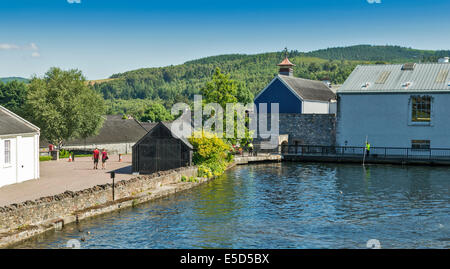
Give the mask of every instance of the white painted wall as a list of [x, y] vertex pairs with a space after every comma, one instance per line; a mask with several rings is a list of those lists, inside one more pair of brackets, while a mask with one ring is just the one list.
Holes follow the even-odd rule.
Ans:
[[[39, 134], [5, 136], [0, 137], [0, 187], [6, 185], [22, 182], [27, 180], [39, 178]], [[10, 140], [11, 160], [9, 164], [5, 164], [5, 140]]]
[[[430, 144], [431, 148], [450, 148], [450, 93], [441, 93], [426, 94], [428, 93], [414, 94], [403, 93], [401, 94], [339, 94], [337, 130], [337, 145], [344, 146], [346, 140], [348, 146], [363, 146], [367, 134], [369, 141], [373, 147], [411, 147], [411, 140], [430, 140]], [[411, 95], [431, 95], [434, 99], [431, 106], [431, 124], [426, 126], [411, 124], [410, 120], [411, 114], [411, 110], [409, 100]]]
[[329, 102], [309, 101], [303, 101], [303, 107], [302, 105], [303, 114], [328, 114], [329, 112]]

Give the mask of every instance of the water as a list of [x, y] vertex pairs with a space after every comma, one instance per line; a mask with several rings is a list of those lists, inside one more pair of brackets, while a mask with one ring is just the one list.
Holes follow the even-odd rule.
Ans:
[[227, 171], [223, 176], [191, 190], [117, 212], [87, 220], [78, 225], [68, 225], [61, 231], [50, 232], [15, 247], [22, 248], [63, 248], [70, 239], [86, 239], [80, 243], [82, 248], [367, 248], [366, 244], [369, 239], [378, 239], [382, 248], [450, 248], [450, 180], [450, 168], [376, 165], [368, 166], [364, 169], [361, 165], [284, 163], [240, 166]]

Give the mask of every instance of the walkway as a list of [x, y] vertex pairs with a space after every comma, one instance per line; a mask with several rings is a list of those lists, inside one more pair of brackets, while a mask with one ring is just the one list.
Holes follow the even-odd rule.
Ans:
[[65, 192], [66, 190], [75, 191], [86, 189], [100, 184], [111, 183], [109, 171], [119, 169], [119, 172], [116, 172], [116, 182], [122, 180], [132, 178], [131, 171], [131, 155], [125, 155], [122, 162], [118, 162], [118, 155], [111, 155], [107, 163], [107, 169], [101, 171], [101, 161], [99, 164], [99, 170], [93, 170], [93, 163], [91, 157], [77, 157], [75, 162], [68, 162], [66, 158], [58, 161], [52, 161], [40, 162], [40, 179], [34, 180], [30, 180], [20, 183], [0, 187], [0, 206], [23, 202], [29, 200], [34, 200], [42, 197], [59, 194]]

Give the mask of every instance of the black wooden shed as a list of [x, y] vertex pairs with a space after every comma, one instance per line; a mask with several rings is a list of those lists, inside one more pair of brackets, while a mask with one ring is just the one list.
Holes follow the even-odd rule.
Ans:
[[134, 173], [145, 174], [150, 174], [155, 172], [193, 165], [192, 164], [192, 158], [193, 146], [184, 138], [180, 138], [172, 132], [169, 123], [160, 122], [154, 127], [132, 147], [132, 170]]

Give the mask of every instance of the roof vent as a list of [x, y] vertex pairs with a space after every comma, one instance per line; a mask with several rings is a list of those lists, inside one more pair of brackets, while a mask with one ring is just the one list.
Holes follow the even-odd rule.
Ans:
[[403, 63], [402, 70], [414, 70], [416, 63], [405, 63], [404, 65]]
[[402, 88], [407, 89], [411, 86], [412, 83], [410, 82], [406, 82], [402, 84]]
[[362, 83], [361, 88], [365, 89], [363, 88], [367, 88], [371, 85], [369, 84], [371, 83], [367, 82], [363, 84]]

